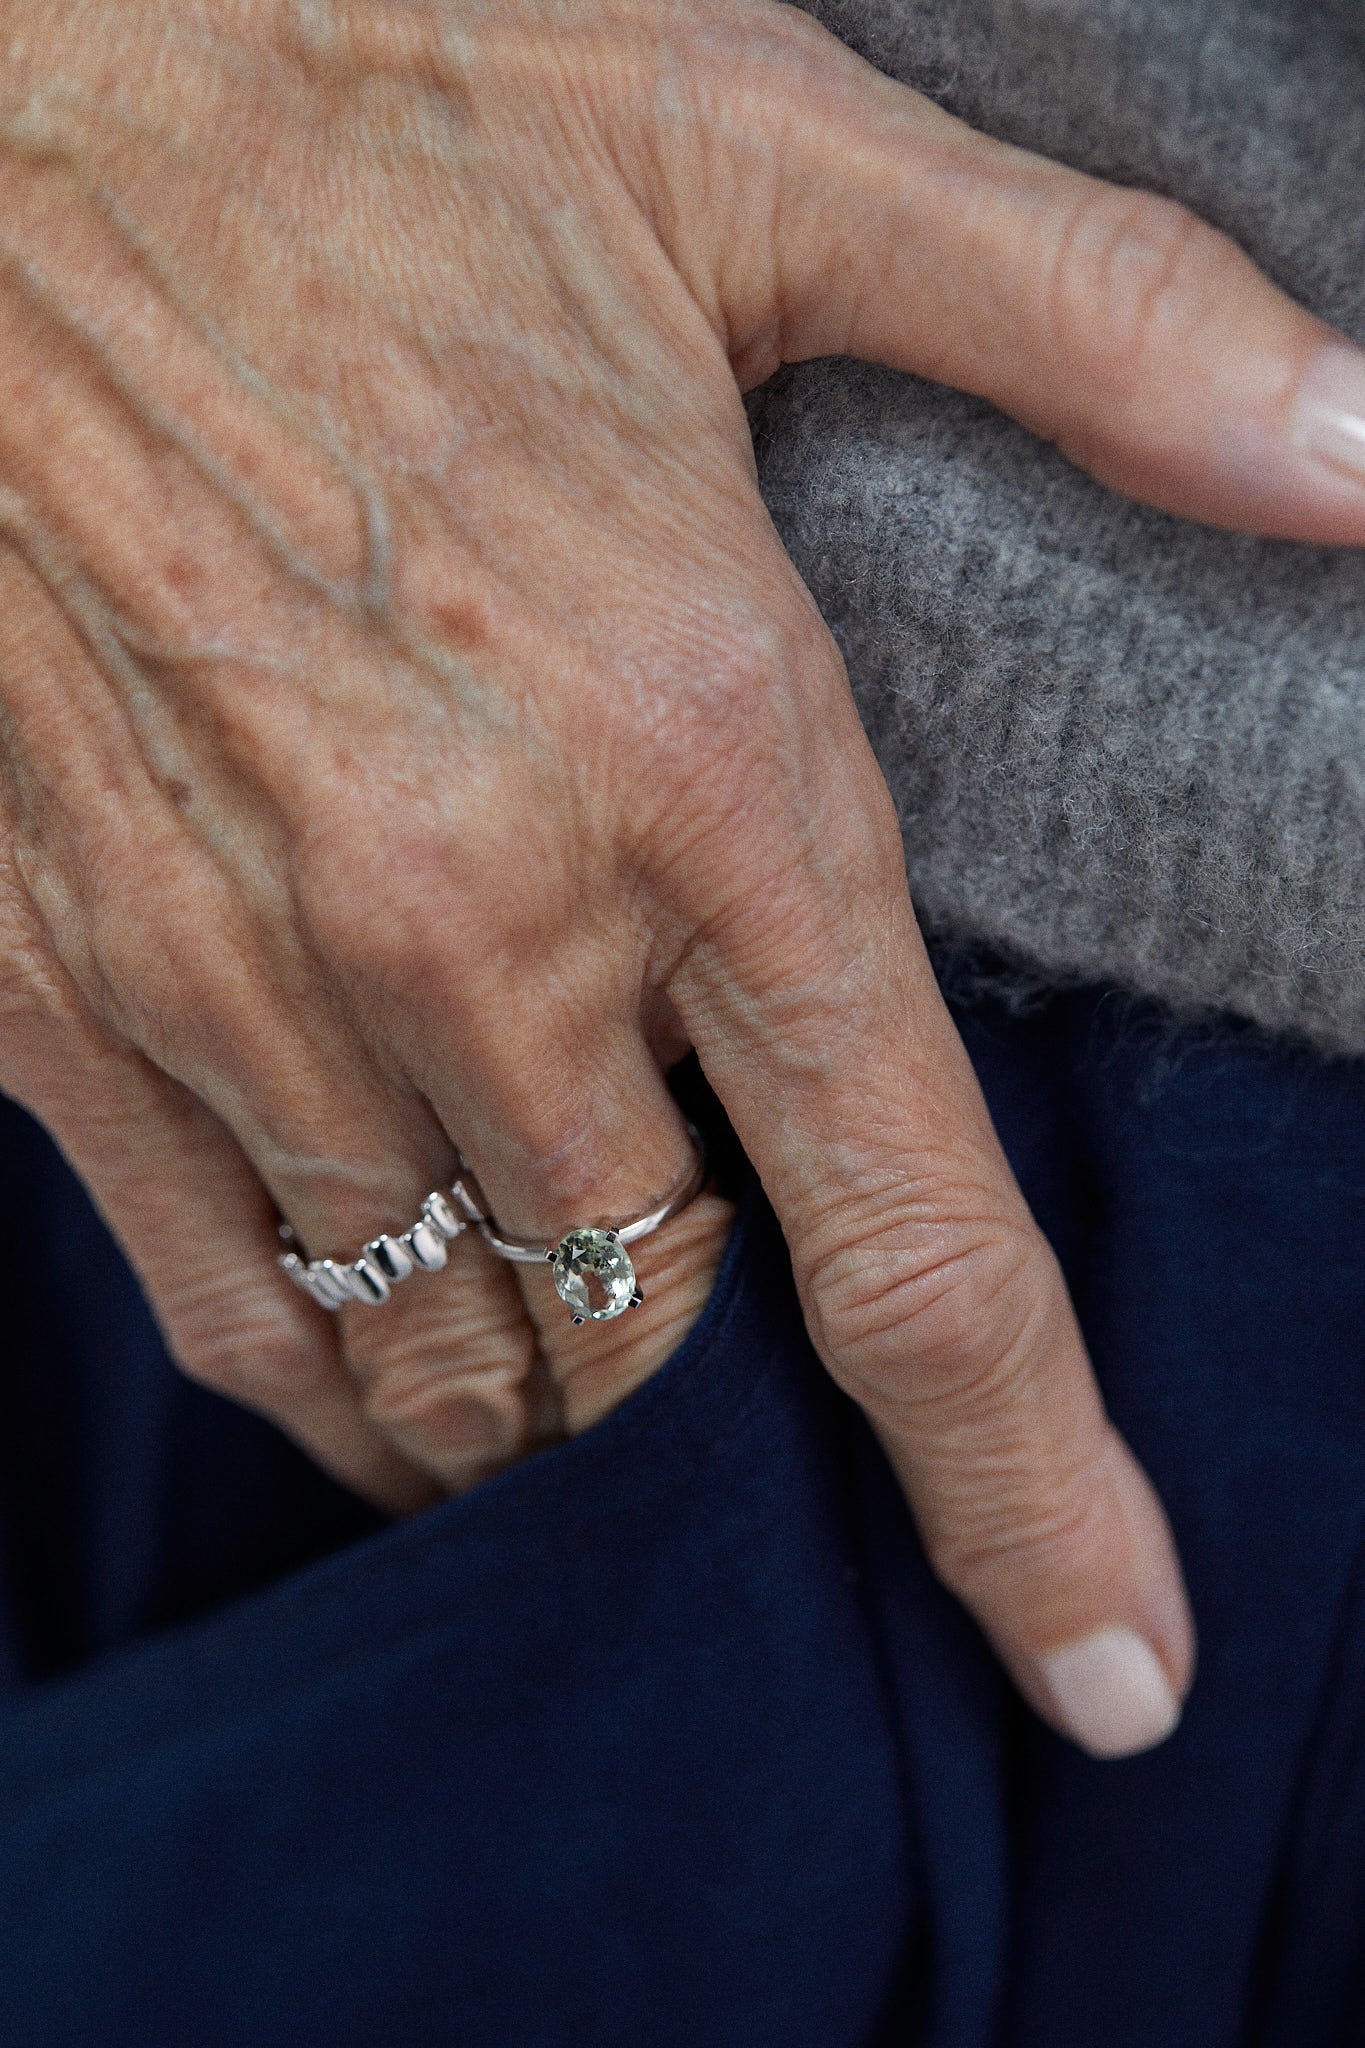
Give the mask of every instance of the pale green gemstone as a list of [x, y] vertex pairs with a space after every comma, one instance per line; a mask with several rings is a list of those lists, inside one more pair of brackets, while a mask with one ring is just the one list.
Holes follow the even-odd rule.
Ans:
[[552, 1270], [556, 1291], [577, 1317], [608, 1321], [628, 1309], [636, 1290], [635, 1272], [628, 1254], [617, 1238], [603, 1229], [575, 1229], [562, 1240], [554, 1254]]

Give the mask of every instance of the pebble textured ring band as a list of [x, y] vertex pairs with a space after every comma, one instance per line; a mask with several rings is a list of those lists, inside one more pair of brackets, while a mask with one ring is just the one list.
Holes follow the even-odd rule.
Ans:
[[[454, 1181], [447, 1193], [437, 1189], [424, 1199], [418, 1221], [401, 1235], [381, 1235], [367, 1244], [353, 1262], [326, 1258], [309, 1261], [294, 1250], [282, 1255], [279, 1262], [284, 1271], [322, 1307], [334, 1311], [354, 1300], [378, 1307], [389, 1299], [394, 1286], [418, 1270], [437, 1271], [447, 1264], [449, 1243], [469, 1226], [483, 1221], [483, 1211], [461, 1180]], [[287, 1243], [295, 1240], [291, 1226], [283, 1224], [279, 1233]]]
[[[479, 1223], [481, 1236], [499, 1256], [519, 1263], [550, 1262], [556, 1290], [571, 1311], [574, 1324], [611, 1319], [644, 1300], [625, 1246], [653, 1232], [690, 1203], [703, 1188], [707, 1175], [703, 1143], [694, 1125], [687, 1126], [696, 1155], [686, 1175], [657, 1207], [641, 1217], [613, 1226], [572, 1228], [557, 1243], [508, 1236], [491, 1216]], [[601, 1305], [593, 1305], [593, 1281], [601, 1297]]]

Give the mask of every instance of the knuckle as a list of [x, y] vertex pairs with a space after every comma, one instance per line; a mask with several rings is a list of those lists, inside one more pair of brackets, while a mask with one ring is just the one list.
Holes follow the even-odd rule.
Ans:
[[[534, 1195], [537, 1217], [523, 1216], [517, 1220], [527, 1230], [555, 1227], [556, 1220], [583, 1213], [584, 1203], [594, 1205], [621, 1182], [622, 1160], [602, 1122], [599, 1103], [581, 1091], [568, 1094], [555, 1083], [555, 1071], [563, 1064], [553, 1038], [538, 1053], [527, 1047], [526, 1062], [518, 1073], [509, 1072], [504, 1059], [486, 1058], [482, 1068], [487, 1086], [486, 1102], [494, 1115], [502, 1177]], [[538, 1081], [531, 1060], [544, 1064], [544, 1084], [526, 1087], [528, 1076]]]
[[509, 1144], [515, 1147], [519, 1179], [524, 1186], [535, 1189], [537, 1203], [545, 1215], [574, 1215], [590, 1197], [587, 1191], [610, 1185], [620, 1168], [591, 1117], [557, 1107], [551, 1102], [532, 1100], [522, 1104], [509, 1132]]
[[472, 1287], [466, 1291], [459, 1321], [412, 1298], [392, 1306], [383, 1318], [356, 1319], [346, 1334], [346, 1359], [365, 1390], [366, 1399], [383, 1408], [400, 1407], [430, 1386], [503, 1374], [522, 1378], [529, 1368], [532, 1348], [529, 1331], [524, 1329], [514, 1298]]
[[862, 899], [906, 888], [904, 847], [894, 804], [858, 717], [841, 659], [823, 624], [778, 604], [773, 615], [717, 655], [701, 681], [679, 682], [678, 699], [695, 713], [671, 723], [660, 771], [633, 802], [635, 829], [646, 835], [651, 887], [667, 909], [703, 925], [767, 927], [779, 902], [791, 904], [797, 895]]
[[281, 1416], [314, 1396], [332, 1377], [331, 1355], [306, 1326], [298, 1307], [274, 1288], [260, 1287], [243, 1299], [238, 1273], [201, 1274], [193, 1284], [163, 1298], [162, 1310], [177, 1363], [184, 1375], [196, 1384], [242, 1404]]
[[718, 638], [697, 679], [698, 695], [711, 715], [714, 731], [722, 744], [752, 721], [755, 705], [769, 699], [789, 664], [790, 649], [777, 622], [758, 607], [730, 605], [722, 616], [723, 638]]
[[426, 885], [424, 874], [413, 872], [410, 843], [385, 812], [326, 804], [326, 820], [303, 836], [293, 852], [291, 885], [300, 921], [318, 956], [344, 975], [385, 978], [430, 958], [435, 949], [437, 917], [434, 906], [445, 893]]
[[1003, 1213], [998, 1199], [965, 1187], [956, 1171], [946, 1181], [921, 1167], [912, 1184], [889, 1189], [873, 1215], [840, 1216], [838, 1241], [807, 1270], [804, 1283], [821, 1347], [842, 1382], [880, 1412], [949, 1405], [955, 1412], [1004, 1404], [1034, 1349], [1034, 1330], [1055, 1309], [1060, 1282], [1051, 1254], [1031, 1223]]
[[[525, 1379], [533, 1363], [534, 1340], [514, 1286], [504, 1285], [505, 1271], [485, 1276], [477, 1268], [459, 1273], [459, 1290], [454, 1296], [437, 1285], [394, 1301], [380, 1316], [362, 1310], [343, 1318], [346, 1360], [375, 1419], [391, 1421], [442, 1396], [443, 1390], [515, 1386]], [[481, 1268], [484, 1255], [476, 1253]]]
[[1096, 184], [1077, 201], [1060, 228], [1046, 270], [1046, 322], [1049, 342], [1064, 361], [1080, 358], [1092, 366], [1106, 388], [1120, 398], [1132, 394], [1158, 366], [1163, 353], [1180, 344], [1217, 307], [1229, 264], [1237, 260], [1235, 244], [1184, 206], [1159, 195]]
[[439, 1360], [429, 1353], [395, 1354], [373, 1373], [361, 1399], [365, 1414], [385, 1435], [414, 1451], [423, 1462], [447, 1469], [510, 1456], [523, 1446], [529, 1434], [525, 1364], [506, 1358], [506, 1345], [484, 1347], [471, 1343], [462, 1347], [458, 1366], [452, 1367], [448, 1350]]
[[687, 76], [712, 99], [744, 112], [746, 133], [771, 133], [776, 125], [797, 120], [803, 110], [829, 104], [832, 69], [836, 80], [847, 63], [846, 55], [817, 21], [796, 4], [778, 4], [727, 22], [725, 36], [715, 36], [709, 21], [687, 22], [686, 35]]
[[427, 996], [448, 1004], [464, 979], [451, 973], [457, 958], [468, 972], [476, 935], [449, 897], [438, 907], [438, 898], [405, 877], [399, 882], [346, 887], [321, 911], [310, 912], [310, 927], [330, 972], [387, 992], [402, 990], [418, 1002]]
[[309, 943], [330, 974], [388, 994], [398, 992], [415, 1003], [434, 1002], [462, 1013], [473, 992], [490, 981], [502, 960], [534, 961], [549, 922], [543, 890], [524, 881], [513, 860], [493, 859], [473, 829], [458, 842], [447, 832], [418, 835], [387, 813], [369, 820], [350, 817], [344, 826], [318, 836], [295, 858], [294, 891], [298, 914]]
[[[649, 742], [654, 766], [667, 779], [701, 790], [718, 774], [726, 781], [725, 769], [738, 753], [740, 779], [763, 756], [773, 708], [782, 702], [784, 683], [810, 659], [803, 632], [795, 630], [783, 590], [759, 588], [753, 595], [718, 594], [704, 614], [691, 594], [675, 593], [675, 602], [688, 614], [684, 633], [673, 632], [678, 646], [650, 687], [669, 715], [652, 723]], [[809, 632], [809, 623], [803, 616], [799, 623]]]

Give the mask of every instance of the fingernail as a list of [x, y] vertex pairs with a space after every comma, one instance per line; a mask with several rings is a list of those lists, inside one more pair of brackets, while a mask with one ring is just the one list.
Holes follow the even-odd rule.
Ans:
[[1309, 366], [1295, 399], [1291, 420], [1291, 437], [1299, 447], [1358, 475], [1365, 474], [1365, 353], [1345, 345], [1329, 343], [1320, 350]]
[[1073, 1738], [1094, 1757], [1112, 1758], [1133, 1754], [1158, 1744], [1170, 1735], [1180, 1719], [1181, 1708], [1155, 1652], [1143, 1638], [1125, 1627], [1109, 1627], [1084, 1636], [1038, 1659], [1039, 1667], [1060, 1716]]

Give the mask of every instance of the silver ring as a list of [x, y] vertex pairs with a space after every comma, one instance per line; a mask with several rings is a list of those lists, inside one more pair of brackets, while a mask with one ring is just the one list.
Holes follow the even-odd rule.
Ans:
[[[694, 1148], [694, 1161], [685, 1175], [659, 1205], [641, 1217], [610, 1226], [576, 1226], [555, 1243], [508, 1235], [491, 1215], [478, 1223], [481, 1236], [498, 1256], [519, 1263], [551, 1263], [556, 1290], [571, 1312], [574, 1324], [612, 1319], [644, 1300], [626, 1246], [653, 1232], [687, 1206], [704, 1187], [707, 1172], [703, 1142], [695, 1126], [686, 1125]], [[595, 1278], [605, 1298], [603, 1306], [593, 1307], [589, 1284]]]
[[[418, 1271], [437, 1271], [447, 1265], [449, 1243], [468, 1227], [483, 1222], [484, 1212], [460, 1178], [447, 1191], [435, 1190], [424, 1199], [418, 1221], [401, 1235], [383, 1234], [366, 1244], [358, 1257], [351, 1261], [308, 1259], [293, 1249], [279, 1257], [280, 1267], [321, 1307], [333, 1311], [356, 1301], [377, 1307], [389, 1300], [393, 1287]], [[293, 1227], [284, 1222], [278, 1231], [285, 1243], [295, 1242]]]

